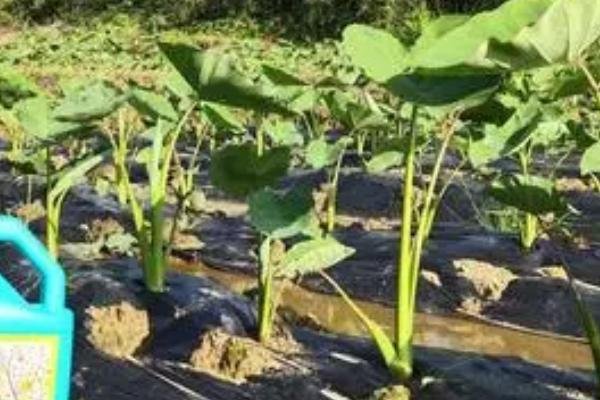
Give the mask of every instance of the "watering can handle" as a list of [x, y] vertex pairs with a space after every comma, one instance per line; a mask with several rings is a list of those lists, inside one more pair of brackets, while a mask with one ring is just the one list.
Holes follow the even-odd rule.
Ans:
[[42, 306], [49, 311], [58, 311], [64, 309], [65, 299], [65, 275], [62, 268], [50, 255], [44, 246], [40, 242], [19, 219], [8, 216], [0, 216], [0, 242], [9, 243], [18, 249], [22, 256], [29, 260], [34, 268], [40, 273], [42, 284], [41, 297], [40, 301]]

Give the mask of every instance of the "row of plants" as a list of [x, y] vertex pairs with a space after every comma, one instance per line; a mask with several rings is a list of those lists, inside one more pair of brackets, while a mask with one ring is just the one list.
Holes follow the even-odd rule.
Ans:
[[[149, 88], [133, 84], [118, 86], [103, 81], [63, 83], [55, 95], [50, 95], [18, 73], [4, 68], [0, 73], [0, 119], [11, 144], [7, 155], [12, 168], [21, 172], [46, 177], [46, 241], [53, 256], [59, 256], [61, 210], [69, 190], [101, 165], [111, 164], [114, 172], [109, 177], [114, 196], [131, 215], [147, 290], [159, 293], [169, 289], [165, 279], [173, 235], [193, 196], [203, 153], [209, 152], [211, 183], [229, 195], [244, 199], [249, 204], [249, 221], [257, 233], [259, 341], [269, 341], [283, 283], [304, 274], [318, 273], [337, 290], [366, 327], [392, 375], [405, 382], [413, 375], [414, 319], [422, 255], [434, 225], [440, 202], [458, 174], [466, 174], [487, 184], [491, 199], [519, 211], [519, 237], [524, 251], [530, 251], [540, 236], [563, 231], [564, 221], [575, 213], [556, 186], [556, 168], [535, 167], [540, 155], [555, 156], [557, 166], [571, 154], [581, 154], [581, 177], [598, 186], [600, 139], [596, 129], [600, 92], [592, 51], [600, 34], [600, 3], [596, 0], [511, 0], [496, 9], [473, 16], [445, 15], [425, 25], [417, 41], [408, 46], [387, 31], [356, 24], [346, 27], [341, 45], [346, 57], [346, 75], [305, 78], [271, 65], [263, 65], [256, 79], [241, 73], [234, 58], [217, 50], [201, 50], [184, 44], [160, 43], [160, 50], [173, 69], [167, 80]], [[353, 254], [354, 250], [335, 239], [337, 192], [346, 153], [356, 154], [364, 171], [377, 174], [391, 169], [402, 178], [400, 239], [398, 245], [395, 320], [392, 336], [375, 323], [325, 271]], [[315, 203], [311, 188], [281, 186], [281, 181], [292, 167], [322, 170], [327, 179], [323, 211]], [[592, 344], [598, 343], [597, 326], [580, 300], [579, 309]], [[144, 165], [146, 186], [142, 191], [133, 172], [135, 165]], [[174, 223], [166, 224], [166, 208], [170, 203], [176, 207]], [[450, 152], [461, 160], [457, 165], [447, 166]], [[193, 152], [180, 151], [184, 144], [192, 144]], [[600, 349], [594, 345], [594, 353], [600, 361]]]

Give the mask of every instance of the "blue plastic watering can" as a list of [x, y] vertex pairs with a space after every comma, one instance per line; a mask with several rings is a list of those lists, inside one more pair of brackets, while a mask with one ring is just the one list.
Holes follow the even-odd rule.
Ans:
[[74, 318], [72, 312], [65, 307], [65, 276], [61, 267], [50, 255], [46, 249], [18, 219], [0, 215], [0, 242], [12, 245], [26, 258], [39, 273], [41, 278], [41, 293], [39, 303], [28, 303], [5, 278], [0, 275], [0, 400], [69, 400]]

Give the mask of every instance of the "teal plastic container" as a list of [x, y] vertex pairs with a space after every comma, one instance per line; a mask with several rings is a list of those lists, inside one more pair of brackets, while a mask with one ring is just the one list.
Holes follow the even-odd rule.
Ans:
[[39, 303], [28, 303], [5, 278], [0, 275], [0, 371], [0, 400], [69, 400], [74, 318], [72, 312], [65, 307], [65, 293], [66, 289], [65, 276], [62, 268], [50, 255], [46, 249], [19, 219], [0, 215], [0, 243], [8, 243], [15, 247], [32, 265], [40, 273], [41, 283], [41, 291]]

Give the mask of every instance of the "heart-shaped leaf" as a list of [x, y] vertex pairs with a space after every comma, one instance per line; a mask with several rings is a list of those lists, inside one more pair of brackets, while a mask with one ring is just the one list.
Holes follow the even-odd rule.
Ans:
[[281, 195], [268, 188], [266, 188], [251, 195], [249, 199], [249, 212], [251, 224], [260, 232], [274, 239], [283, 239], [292, 237], [300, 234], [314, 232], [319, 223], [314, 211], [314, 203], [311, 191], [306, 188], [295, 189]]
[[126, 99], [126, 96], [122, 95], [117, 88], [106, 82], [102, 81], [98, 81], [91, 84], [86, 85], [71, 93], [61, 100], [58, 105], [53, 111], [53, 117], [60, 121], [79, 122], [88, 122], [105, 117], [119, 108]]
[[344, 30], [343, 37], [343, 47], [345, 51], [350, 57], [353, 64], [363, 69], [368, 77], [378, 83], [383, 83], [387, 81], [391, 78], [403, 72], [407, 53], [406, 48], [391, 34], [383, 30], [374, 28], [364, 25], [355, 24], [349, 26]]
[[79, 123], [60, 121], [52, 117], [52, 112], [49, 100], [45, 97], [40, 96], [23, 100], [17, 103], [14, 107], [17, 118], [25, 133], [29, 136], [41, 142], [47, 143], [50, 142], [60, 142], [66, 137], [76, 133], [81, 133], [90, 129], [90, 127]]
[[220, 150], [213, 155], [210, 170], [211, 181], [216, 186], [227, 193], [237, 196], [246, 196], [253, 192], [273, 184], [287, 173], [290, 162], [290, 150], [286, 147], [273, 148], [265, 152], [262, 156], [258, 156], [256, 147], [250, 143], [240, 145], [229, 145]]
[[175, 44], [161, 43], [159, 46], [162, 52], [191, 88], [193, 88], [198, 99], [235, 107], [267, 113], [276, 113], [289, 114], [289, 111], [270, 96], [259, 86], [240, 74], [234, 67], [233, 60], [228, 56], [215, 50], [201, 51], [194, 47], [182, 44]]

